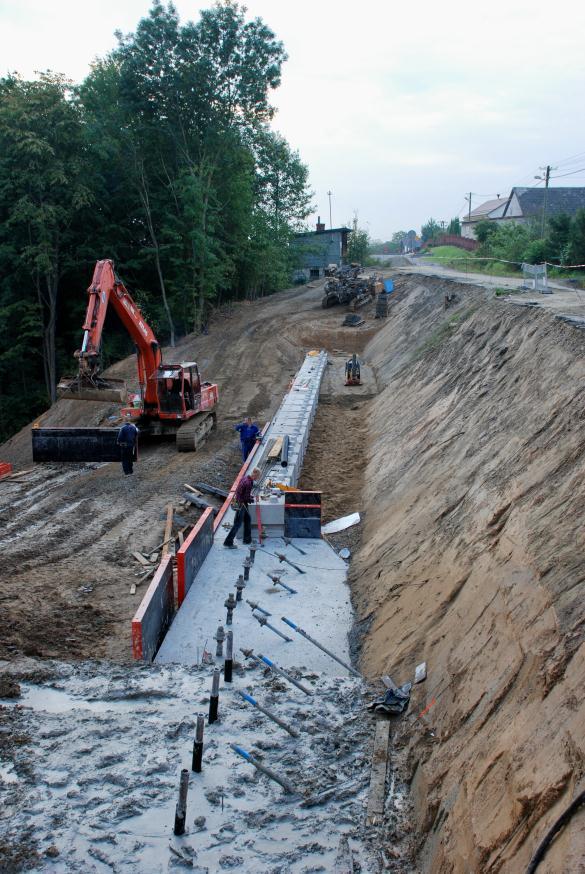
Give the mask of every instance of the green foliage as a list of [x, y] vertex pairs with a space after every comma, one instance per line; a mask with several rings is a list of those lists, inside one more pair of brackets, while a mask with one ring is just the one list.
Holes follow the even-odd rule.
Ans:
[[431, 218], [421, 227], [421, 235], [423, 243], [424, 243], [441, 233], [441, 228], [438, 222]]
[[[174, 343], [175, 334], [201, 328], [208, 321], [210, 309], [224, 300], [270, 293], [286, 286], [291, 272], [291, 236], [311, 211], [308, 171], [297, 153], [267, 125], [274, 114], [270, 94], [280, 84], [281, 67], [287, 56], [281, 43], [260, 19], [246, 20], [245, 8], [228, 0], [201, 12], [198, 22], [182, 24], [173, 5], [156, 1], [132, 34], [118, 35], [118, 48], [94, 64], [88, 77], [76, 88], [59, 76], [50, 73], [31, 83], [10, 76], [0, 82], [0, 391], [13, 414], [1, 437], [25, 423], [52, 396], [61, 369], [74, 370], [71, 354], [79, 344], [88, 279], [96, 259], [111, 257], [161, 340]], [[108, 327], [105, 358], [126, 350], [127, 337]]]
[[370, 248], [370, 241], [368, 231], [358, 226], [358, 218], [355, 214], [352, 223], [352, 233], [348, 235], [347, 260], [350, 263], [358, 263], [362, 265], [366, 264]]
[[461, 223], [459, 217], [456, 217], [451, 219], [447, 228], [447, 234], [461, 236]]

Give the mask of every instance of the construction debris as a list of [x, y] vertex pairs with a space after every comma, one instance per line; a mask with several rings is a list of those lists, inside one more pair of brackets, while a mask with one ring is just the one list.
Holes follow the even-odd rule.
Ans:
[[384, 289], [380, 278], [374, 275], [363, 273], [361, 265], [357, 264], [351, 264], [340, 268], [338, 272], [326, 282], [324, 296], [322, 300], [322, 308], [328, 308], [336, 304], [350, 304], [354, 309], [372, 300], [376, 294]]
[[323, 526], [321, 530], [323, 534], [332, 534], [340, 532], [359, 523], [361, 520], [360, 514], [356, 512], [347, 516], [332, 521]]

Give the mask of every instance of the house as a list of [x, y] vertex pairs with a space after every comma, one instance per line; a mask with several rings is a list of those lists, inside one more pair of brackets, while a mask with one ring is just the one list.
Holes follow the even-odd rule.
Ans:
[[480, 221], [485, 219], [508, 223], [527, 224], [534, 221], [541, 222], [554, 215], [565, 214], [572, 216], [580, 209], [585, 209], [585, 187], [538, 187], [532, 188], [514, 187], [508, 197], [488, 201], [473, 210], [467, 219], [462, 219], [462, 237], [475, 238], [475, 225]]
[[494, 199], [487, 201], [471, 211], [467, 218], [461, 220], [461, 236], [470, 239], [475, 239], [475, 235], [474, 226], [480, 221], [488, 219], [498, 219], [502, 217], [509, 200], [508, 196], [503, 198], [498, 197]]
[[418, 236], [414, 230], [409, 230], [405, 235], [401, 243], [401, 254], [413, 254], [419, 251], [422, 246], [422, 240], [420, 236]]
[[347, 254], [347, 242], [351, 229], [346, 227], [332, 228], [327, 231], [319, 216], [315, 231], [308, 231], [295, 234], [292, 243], [296, 262], [294, 268], [293, 281], [300, 281], [321, 278], [329, 264], [334, 264], [339, 267]]
[[542, 221], [546, 211], [546, 218], [556, 215], [565, 214], [572, 216], [580, 209], [585, 209], [585, 187], [567, 187], [529, 188], [514, 187], [511, 192], [507, 205], [502, 215], [503, 220], [512, 220], [518, 223], [524, 224], [533, 220]]

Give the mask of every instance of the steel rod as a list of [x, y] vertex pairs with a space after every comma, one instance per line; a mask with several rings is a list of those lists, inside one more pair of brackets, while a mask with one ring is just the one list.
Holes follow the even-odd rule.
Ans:
[[261, 763], [253, 756], [241, 747], [235, 744], [230, 744], [230, 747], [239, 755], [251, 764], [256, 768], [282, 787], [286, 793], [295, 794], [295, 791], [291, 783], [277, 774], [271, 769], [265, 766]]
[[265, 626], [267, 627], [280, 637], [287, 642], [292, 642], [292, 639], [278, 630], [277, 628], [267, 621], [265, 616], [259, 616], [253, 612], [252, 614], [254, 618], [258, 621], [261, 626]]
[[193, 747], [192, 766], [192, 772], [200, 773], [202, 769], [203, 739], [204, 735], [204, 715], [197, 715], [196, 733]]
[[310, 642], [349, 671], [353, 675], [361, 678], [361, 675], [356, 670], [341, 659], [312, 637], [306, 632], [292, 621], [284, 617], [281, 617], [283, 622], [303, 636]]
[[230, 683], [232, 682], [233, 668], [233, 632], [228, 630], [226, 641], [226, 656], [224, 664], [224, 681]]
[[218, 715], [219, 687], [220, 673], [219, 668], [215, 668], [213, 674], [211, 697], [210, 695], [209, 715], [208, 722], [211, 724], [217, 721]]
[[278, 725], [292, 736], [298, 738], [300, 733], [282, 720], [271, 711], [262, 705], [252, 696], [247, 693], [240, 691], [239, 694], [244, 700], [251, 704], [268, 718]]
[[311, 696], [314, 693], [281, 668], [277, 666], [274, 662], [267, 657], [261, 654], [252, 656], [257, 660], [261, 661], [276, 673], [282, 676], [304, 693]]
[[189, 771], [186, 769], [182, 769], [180, 778], [179, 797], [176, 807], [174, 829], [174, 834], [178, 836], [183, 835], [185, 831], [185, 827], [187, 804], [187, 798], [189, 778]]

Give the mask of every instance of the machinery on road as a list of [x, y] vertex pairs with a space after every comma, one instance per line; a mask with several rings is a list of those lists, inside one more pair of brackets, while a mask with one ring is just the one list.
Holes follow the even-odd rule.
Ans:
[[[122, 419], [136, 423], [141, 433], [156, 436], [175, 434], [178, 452], [195, 451], [215, 424], [218, 389], [217, 384], [202, 382], [196, 362], [164, 363], [160, 345], [137, 305], [115, 272], [113, 261], [105, 259], [97, 262], [88, 292], [89, 297], [83, 329], [82, 347], [74, 354], [80, 364], [76, 378], [62, 380], [58, 387], [59, 398], [129, 402], [121, 411]], [[119, 456], [119, 451], [112, 449], [112, 429], [57, 428], [53, 429], [33, 428], [33, 457], [37, 460], [110, 460], [109, 455]], [[129, 396], [124, 381], [106, 379], [101, 373], [101, 340], [108, 305], [114, 309], [136, 346], [139, 393]]]

